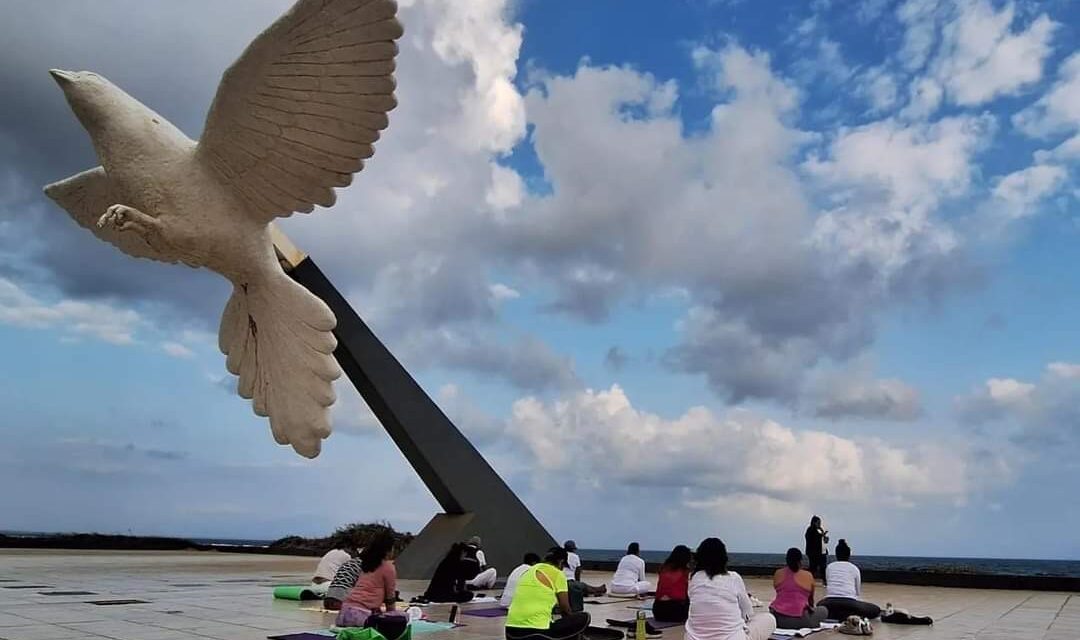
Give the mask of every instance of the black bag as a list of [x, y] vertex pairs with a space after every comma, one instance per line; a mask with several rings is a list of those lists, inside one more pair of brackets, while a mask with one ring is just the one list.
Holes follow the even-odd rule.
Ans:
[[367, 618], [364, 628], [372, 628], [389, 640], [395, 640], [404, 634], [409, 623], [409, 618], [404, 615], [388, 615], [380, 613], [374, 613]]

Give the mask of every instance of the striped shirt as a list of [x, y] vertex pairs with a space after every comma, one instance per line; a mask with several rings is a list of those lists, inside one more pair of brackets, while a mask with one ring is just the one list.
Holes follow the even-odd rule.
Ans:
[[361, 566], [362, 563], [360, 558], [354, 558], [342, 564], [335, 574], [330, 586], [327, 591], [326, 598], [335, 599], [341, 601], [345, 600], [349, 592], [355, 585], [359, 577], [363, 572]]

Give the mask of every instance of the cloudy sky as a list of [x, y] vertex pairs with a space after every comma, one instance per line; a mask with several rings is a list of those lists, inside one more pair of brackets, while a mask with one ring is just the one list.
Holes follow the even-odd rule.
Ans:
[[[735, 551], [778, 552], [797, 542], [812, 512], [864, 553], [1079, 558], [1077, 483], [1080, 464], [1080, 6], [1067, 0], [828, 1], [671, 0], [660, 4], [602, 0], [400, 0], [399, 103], [375, 156], [334, 207], [283, 224], [554, 534], [593, 547], [619, 547], [632, 537], [651, 549], [719, 534]], [[417, 531], [437, 509], [434, 501], [352, 388], [339, 383], [333, 435], [313, 462], [273, 443], [266, 423], [236, 396], [215, 340], [228, 285], [213, 273], [128, 259], [77, 226], [41, 194], [40, 186], [97, 164], [87, 139], [46, 71], [51, 67], [98, 71], [197, 138], [223, 68], [290, 3], [286, 1], [16, 0], [0, 7], [0, 213], [0, 511], [5, 529], [101, 531], [258, 538], [323, 533], [344, 522], [380, 519]]]

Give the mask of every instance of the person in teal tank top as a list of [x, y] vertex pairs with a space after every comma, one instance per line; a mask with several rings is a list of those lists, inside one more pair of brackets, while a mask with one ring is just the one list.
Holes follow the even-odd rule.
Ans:
[[[567, 640], [578, 637], [590, 624], [591, 618], [587, 612], [573, 612], [570, 605], [568, 583], [563, 570], [567, 557], [566, 551], [558, 547], [551, 548], [543, 562], [534, 565], [521, 576], [508, 611], [505, 633], [507, 640], [522, 640], [526, 638], [541, 640]], [[557, 621], [552, 622], [552, 612], [557, 606], [562, 615]]]

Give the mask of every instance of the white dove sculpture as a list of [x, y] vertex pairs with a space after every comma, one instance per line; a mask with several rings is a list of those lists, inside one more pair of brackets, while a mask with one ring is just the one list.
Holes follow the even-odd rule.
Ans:
[[332, 383], [342, 373], [334, 357], [336, 320], [329, 307], [283, 272], [272, 245], [270, 223], [276, 218], [335, 204], [334, 188], [347, 186], [369, 157], [394, 105], [396, 39], [402, 35], [394, 0], [301, 0], [251, 43], [238, 60], [224, 73], [199, 142], [193, 141], [159, 115], [99, 75], [87, 72], [52, 71], [73, 111], [90, 136], [102, 165], [45, 187], [45, 193], [93, 233], [131, 256], [212, 269], [232, 282], [234, 289], [221, 318], [219, 342], [229, 372], [239, 376], [238, 395], [252, 400], [255, 414], [268, 417], [274, 439], [308, 458], [319, 455], [322, 440], [330, 435], [329, 408], [335, 400]]

